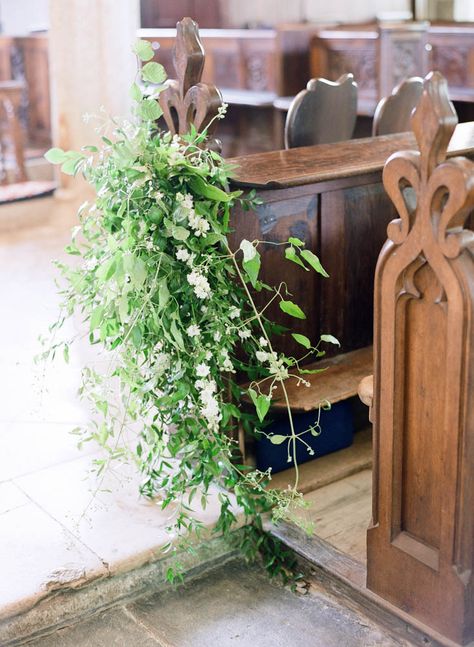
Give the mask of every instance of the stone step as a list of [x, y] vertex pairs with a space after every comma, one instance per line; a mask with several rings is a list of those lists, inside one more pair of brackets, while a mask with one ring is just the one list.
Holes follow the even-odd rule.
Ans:
[[390, 604], [366, 588], [366, 566], [346, 553], [342, 552], [326, 541], [315, 535], [309, 536], [294, 525], [282, 523], [276, 526], [268, 521], [265, 525], [266, 530], [294, 552], [302, 569], [311, 583], [321, 587], [328, 594], [334, 595], [340, 603], [357, 613], [363, 614], [381, 626], [394, 639], [406, 640], [411, 644], [421, 647], [459, 647], [459, 646]]
[[259, 567], [246, 565], [240, 558], [226, 563], [198, 578], [189, 581], [183, 586], [127, 603], [30, 643], [34, 647], [109, 647], [114, 644], [129, 647], [208, 647], [213, 644], [222, 647], [299, 647], [306, 645], [313, 647], [409, 647], [409, 641], [392, 637], [367, 618], [342, 604], [314, 583], [307, 595], [301, 596], [271, 582]]

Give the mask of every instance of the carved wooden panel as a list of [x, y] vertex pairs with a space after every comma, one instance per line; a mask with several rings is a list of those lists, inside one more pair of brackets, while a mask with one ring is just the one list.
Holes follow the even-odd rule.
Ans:
[[407, 78], [415, 76], [422, 76], [428, 72], [428, 53], [426, 49], [428, 23], [415, 23], [403, 24], [397, 25], [381, 25], [380, 30], [380, 60], [379, 91], [381, 97], [388, 95], [392, 92], [393, 88]]
[[375, 455], [373, 520], [368, 533], [368, 587], [459, 645], [474, 639], [474, 409], [474, 232], [462, 228], [474, 205], [474, 164], [463, 157], [446, 160], [446, 150], [458, 119], [448, 98], [447, 82], [437, 73], [432, 73], [424, 80], [424, 92], [412, 119], [419, 150], [392, 154], [384, 168], [383, 183], [401, 218], [389, 223], [387, 240], [378, 260], [375, 282], [374, 349], [375, 357], [374, 392]]

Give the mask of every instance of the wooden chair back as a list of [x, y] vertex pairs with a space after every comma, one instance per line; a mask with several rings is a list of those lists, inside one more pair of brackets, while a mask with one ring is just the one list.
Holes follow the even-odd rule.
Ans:
[[357, 85], [352, 74], [344, 74], [335, 82], [320, 78], [311, 79], [308, 83], [306, 89], [298, 93], [293, 100], [288, 111], [285, 126], [285, 148], [293, 148], [347, 140], [352, 137], [357, 115]]
[[373, 128], [372, 132], [373, 136], [384, 135], [409, 131], [411, 130], [410, 122], [412, 113], [416, 106], [420, 98], [423, 91], [423, 79], [419, 77], [412, 77], [405, 80], [394, 88], [390, 95], [381, 99], [376, 108], [373, 120]]
[[[19, 117], [19, 112], [23, 89], [23, 83], [15, 81], [5, 81], [0, 83], [0, 184], [5, 185], [11, 182], [23, 182], [27, 180], [24, 159], [24, 140], [23, 133]], [[10, 167], [13, 161], [13, 168]]]
[[374, 364], [373, 397], [370, 393], [370, 379], [361, 388], [363, 400], [373, 404], [374, 442], [373, 515], [367, 538], [367, 587], [441, 636], [443, 644], [465, 645], [474, 639], [474, 232], [464, 226], [474, 207], [474, 162], [462, 157], [446, 159], [448, 145], [457, 122], [445, 79], [437, 71], [425, 77], [422, 95], [411, 120], [419, 149], [392, 154], [384, 167], [383, 185], [401, 217], [388, 224], [388, 238], [380, 254], [375, 275], [374, 307]]

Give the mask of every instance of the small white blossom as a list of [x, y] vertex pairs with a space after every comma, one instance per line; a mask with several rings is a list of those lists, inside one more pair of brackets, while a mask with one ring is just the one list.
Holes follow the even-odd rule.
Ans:
[[268, 346], [268, 342], [264, 337], [260, 337], [259, 339], [259, 343], [261, 347], [266, 347]]
[[152, 240], [148, 240], [147, 242], [146, 240], [145, 246], [148, 251], [152, 251], [154, 248], [154, 244]]
[[197, 365], [196, 370], [196, 374], [200, 377], [205, 377], [209, 376], [210, 370], [209, 366], [203, 363], [201, 363]]
[[235, 306], [232, 306], [229, 310], [229, 317], [230, 319], [234, 319], [239, 318], [241, 313], [240, 309]]
[[196, 296], [201, 299], [204, 299], [210, 296], [211, 290], [209, 283], [206, 277], [196, 270], [193, 270], [187, 277], [188, 283], [193, 286]]
[[159, 202], [164, 196], [163, 192], [157, 191], [154, 196], [156, 201]]
[[200, 336], [201, 332], [199, 326], [195, 324], [191, 324], [187, 329], [186, 331], [188, 336], [191, 337], [196, 337]]
[[188, 261], [191, 256], [190, 252], [185, 248], [179, 248], [177, 252], [176, 251], [176, 256], [177, 260], [184, 261]]
[[221, 333], [220, 331], [216, 331], [214, 335], [214, 339], [217, 343], [218, 342], [221, 340]]
[[250, 337], [251, 337], [251, 333], [250, 329], [246, 328], [243, 328], [238, 331], [238, 334], [241, 339], [246, 339]]
[[256, 355], [256, 359], [261, 362], [265, 362], [268, 360], [269, 354], [265, 351], [257, 351], [255, 355]]

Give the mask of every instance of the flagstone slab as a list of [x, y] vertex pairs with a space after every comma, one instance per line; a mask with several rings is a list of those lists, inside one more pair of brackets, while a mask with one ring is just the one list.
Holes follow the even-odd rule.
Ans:
[[[22, 504], [7, 511], [0, 515], [0, 571], [1, 575], [0, 598], [0, 619], [19, 613], [31, 607], [54, 590], [63, 586], [79, 586], [87, 579], [91, 580], [106, 574], [107, 570], [99, 558], [59, 523], [53, 519], [37, 505], [24, 496]], [[0, 489], [0, 497], [11, 496], [10, 484], [1, 484]]]
[[[160, 501], [149, 501], [139, 495], [139, 477], [131, 466], [123, 465], [107, 468], [103, 476], [91, 472], [91, 457], [85, 457], [49, 468], [14, 481], [25, 493], [106, 563], [111, 574], [134, 568], [151, 560], [163, 558], [162, 547], [169, 542], [170, 536], [166, 529], [176, 516], [176, 507], [171, 505], [162, 511]], [[215, 489], [205, 510], [196, 503], [196, 515], [206, 528], [211, 528], [218, 519], [220, 506]]]

